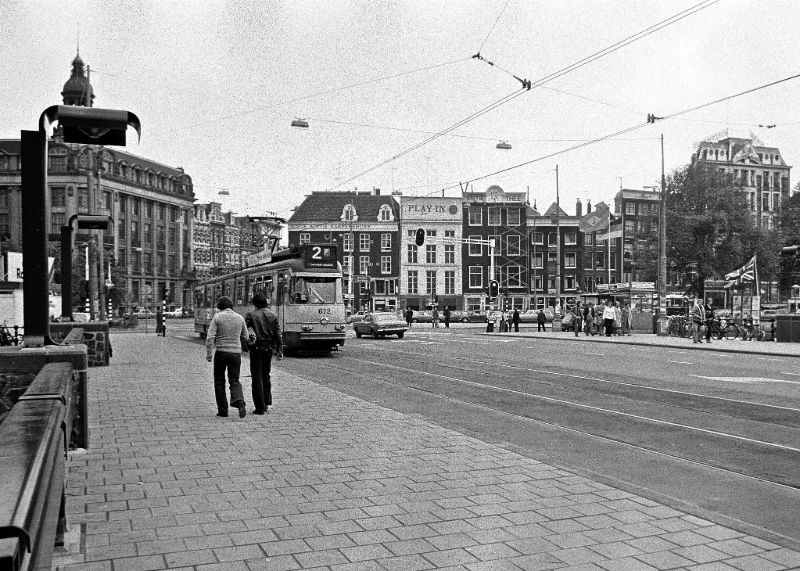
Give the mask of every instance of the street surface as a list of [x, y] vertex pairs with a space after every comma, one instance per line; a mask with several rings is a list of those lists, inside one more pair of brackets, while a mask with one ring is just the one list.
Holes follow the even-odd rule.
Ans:
[[800, 358], [715, 352], [713, 344], [702, 351], [679, 347], [644, 347], [607, 343], [583, 343], [550, 338], [520, 337], [482, 334], [482, 327], [441, 329], [415, 324], [403, 339], [349, 338], [343, 350], [330, 357], [286, 358], [275, 366], [303, 378], [516, 450], [540, 461], [567, 468], [719, 521], [765, 530], [800, 542], [797, 509], [800, 499]]

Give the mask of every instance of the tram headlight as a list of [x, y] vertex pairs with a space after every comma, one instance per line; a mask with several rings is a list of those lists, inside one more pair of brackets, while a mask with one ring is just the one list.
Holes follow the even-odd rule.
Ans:
[[345, 329], [345, 325], [341, 324], [339, 324], [335, 326], [335, 330], [338, 331], [342, 331]]
[[320, 323], [324, 325], [328, 324], [329, 322], [329, 318], [327, 317], [323, 317], [320, 319]]
[[309, 332], [313, 330], [313, 326], [307, 325], [303, 325], [302, 327], [302, 331], [305, 332]]

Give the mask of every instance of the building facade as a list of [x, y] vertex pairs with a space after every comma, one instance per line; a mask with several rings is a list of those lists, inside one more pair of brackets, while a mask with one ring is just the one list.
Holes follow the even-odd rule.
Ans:
[[621, 282], [655, 282], [657, 278], [658, 254], [658, 231], [660, 202], [660, 193], [652, 190], [621, 189], [615, 197], [615, 213], [621, 217], [623, 236], [622, 234]]
[[241, 228], [236, 222], [236, 216], [231, 212], [223, 212], [221, 204], [215, 201], [203, 204], [194, 204], [193, 215], [194, 266], [199, 280], [207, 279], [216, 275], [220, 275], [237, 270], [242, 267]]
[[[60, 276], [60, 230], [76, 214], [96, 214], [110, 216], [112, 223], [108, 230], [80, 231], [73, 232], [74, 303], [83, 307], [82, 295], [75, 294], [86, 290], [84, 270], [87, 244], [94, 241], [98, 246], [91, 262], [97, 270], [99, 294], [111, 300], [112, 314], [120, 314], [135, 306], [151, 306], [165, 299], [171, 304], [191, 307], [194, 276], [192, 261], [192, 207], [194, 200], [192, 180], [183, 170], [133, 155], [117, 148], [64, 143], [60, 129], [56, 129], [49, 144], [48, 163], [49, 253], [55, 259], [54, 276]], [[0, 233], [5, 250], [21, 251], [20, 140], [2, 140], [0, 144]], [[92, 106], [94, 93], [84, 69], [84, 64], [79, 56], [73, 60], [71, 77], [64, 85], [62, 96], [64, 105]]]
[[[464, 302], [462, 298], [462, 253], [463, 203], [460, 198], [404, 197], [400, 199], [399, 212], [400, 287], [398, 294], [400, 306], [420, 310], [436, 304], [441, 311], [445, 306], [453, 309], [462, 307]], [[419, 229], [424, 230], [425, 240], [422, 246], [416, 245], [416, 234]]]
[[382, 310], [393, 311], [399, 309], [398, 285], [400, 270], [399, 212], [397, 203], [392, 196], [381, 194], [378, 188], [370, 192], [357, 191], [335, 192], [312, 192], [295, 210], [288, 222], [288, 242], [290, 246], [311, 243], [326, 243], [337, 244], [344, 277], [345, 302], [349, 311], [370, 310]]
[[754, 134], [735, 133], [730, 130], [725, 130], [711, 136], [699, 143], [692, 157], [692, 163], [704, 163], [721, 172], [728, 174], [741, 185], [743, 191], [747, 193], [747, 202], [758, 227], [770, 230], [775, 228], [777, 216], [782, 201], [788, 199], [790, 192], [790, 166], [786, 164], [778, 148], [765, 146]]

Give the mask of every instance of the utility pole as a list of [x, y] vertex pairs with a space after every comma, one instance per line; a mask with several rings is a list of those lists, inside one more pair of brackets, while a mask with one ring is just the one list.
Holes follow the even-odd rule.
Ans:
[[560, 315], [561, 302], [561, 246], [560, 223], [560, 201], [559, 188], [558, 165], [556, 165], [555, 173], [556, 177], [556, 204], [557, 208], [556, 213], [556, 282], [556, 315]]
[[666, 257], [666, 191], [664, 157], [664, 139], [662, 133], [660, 138], [661, 142], [661, 185], [659, 219], [659, 237], [658, 241], [659, 249], [658, 274], [658, 293], [659, 303], [658, 326], [657, 333], [661, 336], [668, 335], [668, 321], [666, 313], [666, 274], [667, 270]]

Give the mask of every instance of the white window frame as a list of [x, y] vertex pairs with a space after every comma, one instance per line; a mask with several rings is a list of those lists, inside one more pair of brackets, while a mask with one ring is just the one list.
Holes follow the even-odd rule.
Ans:
[[472, 289], [479, 288], [483, 288], [483, 266], [469, 266], [469, 288]]
[[407, 263], [412, 264], [418, 264], [418, 247], [414, 244], [407, 244]]
[[359, 275], [368, 275], [369, 271], [370, 258], [369, 255], [360, 255], [359, 258]]
[[371, 239], [370, 234], [362, 231], [359, 235], [359, 249], [362, 251], [369, 251], [371, 246]]
[[[483, 209], [479, 207], [474, 208], [468, 208], [468, 226], [483, 226], [483, 216], [482, 218]], [[473, 222], [473, 216], [476, 212], [478, 214], [474, 217], [478, 220]]]
[[510, 265], [505, 267], [505, 282], [507, 287], [516, 288], [523, 287], [524, 285], [522, 281], [522, 267], [518, 265]]
[[343, 247], [343, 252], [352, 252], [354, 249], [354, 233], [345, 233], [342, 235]]
[[564, 245], [577, 245], [577, 232], [573, 231], [568, 231], [564, 233]]
[[[468, 254], [470, 256], [483, 256], [483, 245], [479, 243], [469, 243]], [[478, 240], [482, 239], [482, 236], [478, 235], [470, 235], [468, 238], [471, 240]]]
[[444, 271], [444, 295], [455, 295], [455, 280], [456, 272], [451, 270], [452, 271]]
[[407, 293], [411, 295], [418, 295], [419, 290], [418, 273], [416, 270], [409, 270], [407, 273]]
[[491, 227], [496, 227], [502, 225], [502, 208], [498, 206], [489, 206], [487, 209], [487, 225]]
[[437, 248], [436, 244], [425, 244], [425, 264], [437, 264]]
[[391, 261], [392, 257], [391, 255], [381, 255], [381, 274], [391, 274], [392, 270], [392, 265]]
[[392, 247], [392, 234], [387, 232], [388, 233], [381, 233], [381, 251], [391, 251]]
[[309, 232], [300, 232], [299, 237], [299, 241], [300, 245], [302, 245], [307, 244], [311, 242], [311, 233]]
[[521, 242], [521, 236], [517, 234], [509, 234], [506, 238], [506, 255], [511, 256], [518, 256], [522, 255]]
[[575, 252], [568, 252], [564, 254], [564, 269], [572, 269], [576, 268], [576, 261], [577, 257]]
[[444, 264], [455, 264], [455, 244], [444, 244]]

